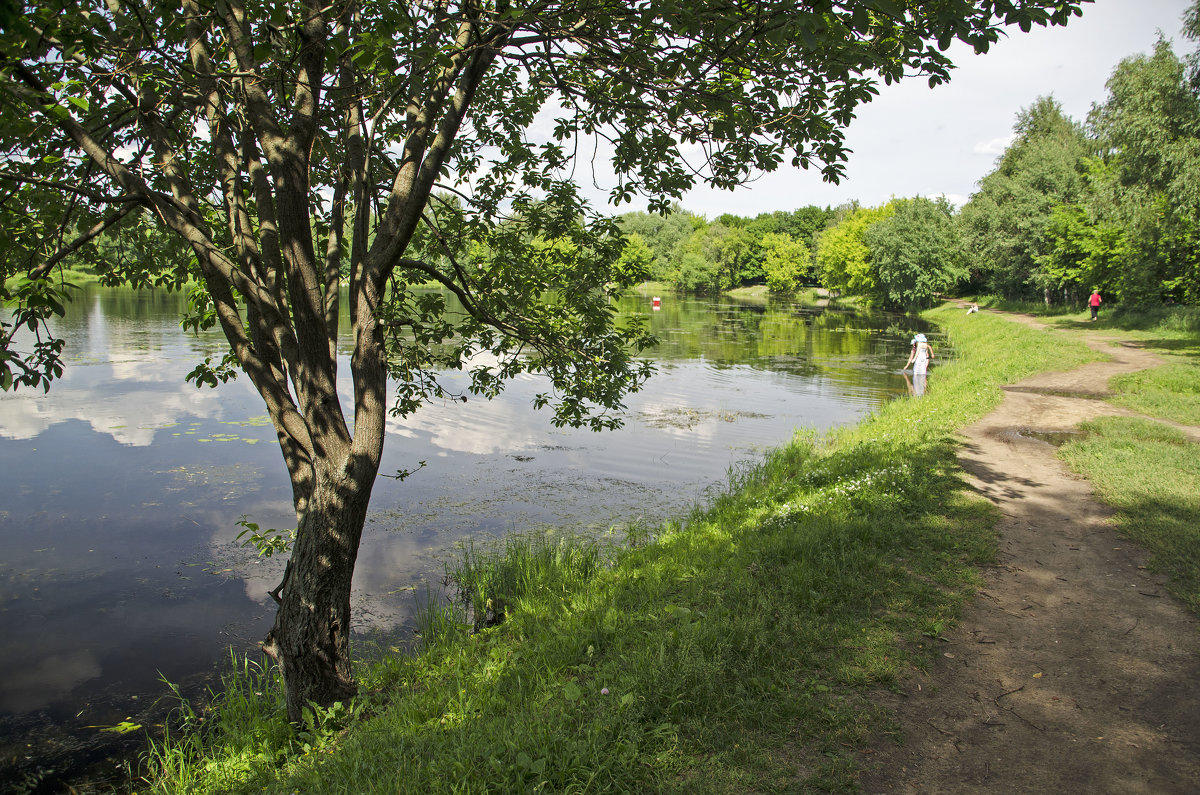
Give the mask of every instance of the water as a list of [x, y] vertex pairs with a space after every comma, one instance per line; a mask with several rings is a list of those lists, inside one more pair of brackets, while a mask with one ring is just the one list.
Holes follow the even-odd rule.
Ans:
[[[275, 611], [267, 593], [282, 577], [282, 560], [261, 560], [235, 542], [240, 517], [277, 529], [294, 526], [287, 475], [260, 400], [244, 378], [215, 389], [197, 389], [183, 380], [196, 363], [223, 350], [218, 335], [188, 335], [178, 329], [179, 295], [91, 287], [80, 294], [59, 330], [67, 338], [68, 370], [50, 390], [0, 393], [0, 464], [4, 485], [0, 518], [0, 783], [47, 774], [48, 780], [141, 740], [99, 730], [127, 719], [151, 721], [164, 678], [194, 690], [209, 680], [230, 646], [250, 650], [269, 628]], [[382, 477], [376, 485], [354, 582], [355, 631], [403, 637], [427, 582], [437, 582], [456, 541], [550, 528], [599, 533], [637, 521], [653, 524], [678, 514], [719, 487], [729, 469], [788, 439], [798, 426], [820, 429], [853, 422], [907, 389], [897, 369], [904, 363], [912, 321], [667, 296], [660, 311], [651, 311], [650, 297], [630, 296], [620, 309], [648, 316], [661, 344], [653, 354], [660, 370], [642, 392], [629, 397], [625, 429], [605, 433], [553, 428], [546, 413], [532, 409], [533, 395], [545, 387], [534, 376], [517, 380], [499, 400], [430, 405], [406, 419], [391, 419], [382, 474], [422, 467], [403, 482]]]

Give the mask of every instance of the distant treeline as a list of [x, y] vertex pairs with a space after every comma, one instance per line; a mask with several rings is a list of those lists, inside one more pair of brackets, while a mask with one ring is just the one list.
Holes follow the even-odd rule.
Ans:
[[[947, 290], [990, 294], [1007, 299], [1078, 305], [1096, 288], [1109, 300], [1137, 305], [1200, 302], [1200, 58], [1178, 58], [1167, 41], [1160, 40], [1152, 54], [1129, 57], [1117, 66], [1107, 84], [1108, 94], [1083, 123], [1068, 118], [1053, 97], [1042, 97], [1018, 115], [1012, 141], [970, 200], [958, 211], [945, 201], [922, 198], [896, 199], [874, 209], [853, 204], [835, 208], [808, 207], [745, 218], [726, 214], [711, 222], [678, 208], [663, 216], [634, 212], [619, 217], [629, 264], [643, 267], [651, 277], [685, 291], [712, 291], [762, 283], [779, 292], [814, 284], [894, 308], [921, 309]], [[1185, 16], [1185, 33], [1195, 41], [1200, 30], [1195, 5]]]

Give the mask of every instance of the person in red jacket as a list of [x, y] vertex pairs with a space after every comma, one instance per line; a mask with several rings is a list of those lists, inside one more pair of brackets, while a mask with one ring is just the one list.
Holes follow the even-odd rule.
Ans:
[[1102, 299], [1097, 288], [1094, 290], [1089, 299], [1089, 305], [1091, 313], [1091, 320], [1094, 321], [1098, 319], [1098, 310]]

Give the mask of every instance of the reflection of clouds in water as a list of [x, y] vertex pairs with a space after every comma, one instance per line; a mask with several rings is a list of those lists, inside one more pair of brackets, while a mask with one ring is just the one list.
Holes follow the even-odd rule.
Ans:
[[[174, 424], [184, 416], [202, 419], [221, 419], [228, 408], [222, 391], [237, 387], [227, 386], [220, 390], [198, 389], [184, 381], [182, 372], [170, 370], [153, 378], [137, 378], [140, 383], [163, 383], [163, 390], [145, 389], [107, 394], [102, 381], [93, 381], [91, 388], [75, 384], [54, 384], [49, 393], [27, 390], [6, 394], [0, 401], [0, 437], [15, 439], [33, 439], [54, 425], [72, 420], [85, 421], [97, 434], [108, 435], [124, 446], [143, 447], [152, 444], [157, 429]], [[153, 366], [138, 364], [143, 373], [154, 374]]]
[[41, 708], [70, 692], [81, 683], [100, 676], [101, 667], [91, 652], [85, 649], [43, 657], [28, 666], [6, 666], [6, 674], [0, 685], [0, 712], [22, 713]]
[[266, 500], [251, 506], [238, 502], [238, 510], [244, 512], [236, 517], [226, 512], [215, 510], [195, 510], [189, 515], [201, 527], [210, 528], [209, 547], [212, 553], [213, 569], [218, 575], [241, 579], [246, 597], [259, 604], [271, 603], [270, 591], [277, 587], [285, 569], [287, 554], [274, 555], [268, 558], [260, 557], [256, 548], [244, 545], [236, 536], [247, 529], [235, 523], [244, 515], [248, 521], [259, 525], [262, 530], [271, 529], [285, 530], [295, 527], [295, 515], [290, 501]]
[[246, 572], [242, 575], [244, 590], [247, 598], [259, 604], [269, 604], [272, 600], [270, 594], [280, 583], [285, 565], [285, 558], [273, 559], [262, 561], [258, 568]]
[[[127, 358], [109, 363], [112, 380], [124, 382], [157, 383], [169, 382], [158, 367], [160, 360], [149, 352], [139, 352], [140, 358]], [[176, 375], [172, 370], [172, 376]]]
[[[412, 591], [424, 592], [424, 583], [439, 572], [433, 550], [412, 538], [392, 533], [381, 533], [364, 537], [355, 569], [351, 599], [354, 631], [389, 631], [398, 628], [412, 613]], [[264, 560], [255, 560], [254, 550], [239, 550], [245, 553], [244, 558], [229, 574], [241, 579], [246, 597], [273, 610], [273, 601], [269, 592], [279, 585], [285, 568], [286, 556], [277, 556]]]
[[364, 538], [353, 580], [352, 613], [355, 632], [396, 630], [412, 613], [413, 603], [412, 592], [423, 597], [426, 581], [437, 579], [441, 567], [436, 563], [434, 550], [410, 536], [403, 536], [392, 533], [374, 533]]
[[[356, 563], [351, 600], [354, 631], [391, 631], [401, 626], [412, 613], [411, 589], [424, 590], [423, 584], [431, 575], [441, 571], [432, 548], [407, 535], [394, 532], [368, 532], [364, 536]], [[236, 537], [244, 528], [235, 524], [236, 518], [217, 511], [201, 511], [190, 514], [201, 526], [210, 528], [211, 571], [218, 576], [241, 582], [242, 590], [248, 599], [273, 611], [274, 603], [270, 594], [281, 582], [286, 567], [287, 553], [260, 559], [254, 547], [243, 547]], [[265, 528], [285, 528], [295, 526], [290, 503], [279, 501], [266, 501], [246, 509], [247, 518]]]
[[472, 398], [466, 403], [435, 404], [422, 407], [416, 414], [403, 418], [388, 418], [387, 429], [389, 434], [411, 438], [422, 436], [429, 439], [431, 444], [443, 451], [477, 454], [489, 454], [504, 451], [521, 451], [533, 445], [546, 433], [544, 427], [537, 429], [533, 423], [539, 421], [542, 426], [550, 425], [547, 419], [529, 410], [527, 406], [517, 402]]
[[10, 393], [0, 398], [0, 437], [15, 439], [31, 439], [53, 424], [39, 409], [39, 404], [32, 400], [23, 399], [20, 393]]
[[[467, 400], [439, 399], [422, 406], [413, 414], [406, 417], [387, 416], [386, 432], [390, 435], [427, 442], [438, 451], [433, 455], [443, 455], [447, 452], [478, 454], [525, 450], [539, 442], [550, 426], [549, 413], [531, 411], [535, 393], [546, 390], [545, 378], [526, 373], [509, 380], [501, 397], [493, 401], [470, 394], [467, 388], [471, 380], [466, 370], [479, 366], [496, 367], [500, 361], [487, 352], [474, 354], [465, 364], [465, 370], [439, 373], [439, 380], [451, 395], [467, 396]], [[347, 365], [339, 368], [338, 393], [342, 407], [354, 407], [353, 385]], [[389, 405], [395, 404], [394, 384], [389, 383]], [[347, 416], [352, 422], [352, 410]]]

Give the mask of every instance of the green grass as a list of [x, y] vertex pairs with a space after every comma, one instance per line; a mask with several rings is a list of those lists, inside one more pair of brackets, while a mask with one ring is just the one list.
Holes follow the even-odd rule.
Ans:
[[173, 685], [168, 685], [176, 705], [160, 735], [151, 740], [141, 773], [142, 784], [133, 788], [138, 792], [174, 793], [231, 791], [250, 782], [269, 779], [271, 770], [290, 759], [301, 758], [311, 748], [312, 730], [297, 733], [284, 721], [285, 709], [281, 681], [276, 668], [268, 669], [244, 657], [231, 656], [231, 662], [218, 687], [209, 692], [204, 709], [197, 708]]
[[1142, 413], [1190, 425], [1200, 425], [1200, 360], [1173, 363], [1152, 369], [1119, 376], [1110, 381], [1109, 386], [1115, 393], [1112, 402]]
[[[854, 791], [859, 748], [868, 736], [892, 725], [871, 695], [932, 658], [936, 638], [978, 586], [976, 567], [994, 556], [994, 509], [965, 492], [956, 461], [956, 430], [998, 404], [1001, 385], [1043, 369], [1068, 369], [1096, 355], [1063, 333], [1038, 332], [1000, 318], [947, 308], [927, 314], [947, 331], [959, 358], [934, 369], [925, 397], [893, 401], [863, 423], [822, 437], [806, 432], [754, 465], [730, 473], [727, 489], [710, 503], [621, 549], [517, 539], [495, 548], [466, 547], [449, 577], [463, 586], [464, 602], [428, 610], [416, 652], [389, 656], [361, 672], [363, 691], [350, 715], [327, 716], [307, 731], [307, 748], [279, 743], [286, 729], [276, 695], [263, 695], [254, 721], [209, 715], [203, 742], [160, 744], [156, 753], [176, 760], [166, 774], [139, 792], [699, 792]], [[488, 617], [500, 604], [505, 620], [493, 627]], [[235, 712], [248, 709], [234, 696]]]
[[644, 295], [661, 295], [671, 293], [673, 289], [669, 284], [659, 281], [645, 281], [631, 288], [632, 291]]
[[1152, 555], [1151, 567], [1169, 575], [1169, 589], [1194, 611], [1200, 613], [1200, 487], [1200, 447], [1175, 429], [1150, 420], [1122, 417], [1105, 417], [1083, 424], [1087, 437], [1064, 446], [1059, 454], [1068, 465], [1092, 482], [1103, 499], [1117, 509], [1116, 524], [1119, 532], [1143, 545]]
[[[56, 284], [66, 283], [80, 286], [90, 283], [96, 283], [100, 282], [100, 276], [94, 272], [83, 270], [60, 267], [54, 269], [53, 276], [49, 277]], [[24, 273], [6, 278], [6, 285], [12, 289], [27, 281]]]
[[[774, 295], [766, 285], [757, 285], [753, 286], [733, 288], [725, 291], [725, 295], [741, 302], [766, 305]], [[795, 303], [804, 306], [816, 306], [825, 293], [817, 288], [800, 288], [785, 296]]]
[[1048, 305], [1043, 301], [1029, 301], [1013, 300], [991, 295], [978, 295], [971, 298], [963, 298], [964, 301], [978, 303], [982, 309], [992, 309], [1007, 312], [1030, 314], [1048, 317], [1054, 317], [1077, 316], [1083, 319], [1090, 319], [1090, 310], [1082, 302], [1077, 306], [1057, 304]]

